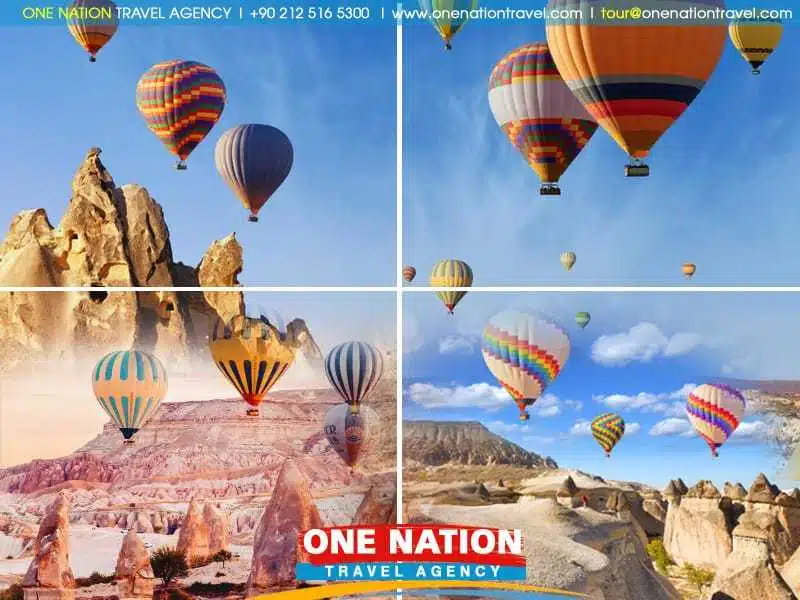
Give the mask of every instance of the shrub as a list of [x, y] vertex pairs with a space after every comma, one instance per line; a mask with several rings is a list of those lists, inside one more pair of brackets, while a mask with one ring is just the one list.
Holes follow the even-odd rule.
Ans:
[[221, 562], [223, 570], [225, 567], [225, 563], [233, 558], [233, 554], [226, 549], [222, 549], [212, 556], [213, 562]]
[[189, 562], [189, 568], [194, 569], [205, 567], [213, 562], [213, 556], [200, 556], [192, 558]]
[[98, 572], [93, 572], [89, 577], [83, 578], [76, 578], [76, 587], [88, 587], [93, 585], [113, 583], [116, 579], [115, 575], [105, 575]]
[[161, 579], [166, 587], [175, 579], [188, 575], [188, 567], [185, 553], [177, 548], [164, 546], [157, 549], [152, 555], [150, 559], [151, 567], [155, 576]]
[[654, 563], [657, 571], [663, 575], [667, 575], [668, 567], [676, 564], [668, 554], [661, 538], [656, 538], [649, 542], [646, 549], [649, 556]]
[[240, 594], [245, 592], [246, 584], [236, 584], [227, 582], [215, 583], [209, 583], [195, 582], [185, 590], [191, 594], [204, 597], [225, 596], [232, 594]]
[[14, 559], [13, 555], [7, 555], [6, 558], [6, 560], [12, 560]]
[[683, 565], [684, 574], [689, 583], [697, 588], [699, 592], [702, 592], [705, 587], [711, 584], [714, 578], [714, 574], [713, 572], [696, 567], [691, 564], [687, 563]]
[[0, 600], [23, 600], [24, 596], [23, 587], [19, 584], [13, 584], [5, 590], [0, 591]]

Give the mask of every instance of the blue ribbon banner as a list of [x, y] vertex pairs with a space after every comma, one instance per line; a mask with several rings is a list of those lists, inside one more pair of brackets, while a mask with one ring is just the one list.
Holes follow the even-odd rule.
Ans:
[[460, 563], [340, 563], [332, 565], [314, 565], [307, 563], [297, 563], [296, 568], [296, 578], [300, 581], [312, 582], [359, 581], [524, 581], [526, 577], [526, 568], [505, 566]]

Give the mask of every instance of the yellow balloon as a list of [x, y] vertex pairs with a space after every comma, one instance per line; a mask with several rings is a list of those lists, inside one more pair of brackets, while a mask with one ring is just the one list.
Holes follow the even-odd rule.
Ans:
[[293, 363], [295, 358], [295, 349], [286, 344], [278, 330], [269, 324], [265, 318], [259, 319], [238, 315], [226, 324], [221, 319], [215, 323], [209, 343], [211, 354], [218, 368], [252, 409], [247, 410], [248, 415], [255, 416], [259, 414], [258, 407], [268, 392], [279, 380]]
[[692, 263], [684, 263], [682, 267], [682, 271], [685, 276], [689, 279], [695, 274], [696, 270], [696, 265]]
[[[473, 280], [473, 272], [469, 265], [464, 261], [453, 259], [441, 261], [434, 266], [430, 278], [430, 287], [471, 287]], [[436, 292], [437, 297], [442, 301], [450, 314], [452, 314], [455, 307], [466, 294], [466, 291], [453, 290]]]
[[771, 55], [777, 47], [781, 40], [783, 31], [783, 24], [778, 20], [751, 20], [734, 20], [729, 26], [729, 36], [734, 46], [741, 55], [751, 66], [754, 74], [760, 74], [760, 67]]

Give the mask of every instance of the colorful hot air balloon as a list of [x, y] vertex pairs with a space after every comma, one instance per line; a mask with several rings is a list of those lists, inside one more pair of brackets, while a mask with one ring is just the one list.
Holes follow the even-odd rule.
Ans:
[[258, 407], [268, 392], [280, 379], [294, 362], [296, 350], [285, 343], [280, 332], [270, 324], [266, 318], [252, 318], [241, 315], [237, 315], [227, 323], [221, 320], [215, 322], [209, 341], [209, 346], [213, 359], [221, 372], [235, 388], [245, 402], [252, 407], [246, 411], [248, 416], [259, 416]]
[[182, 170], [186, 169], [185, 161], [195, 148], [208, 134], [220, 118], [226, 103], [226, 88], [221, 78], [211, 67], [194, 61], [171, 60], [157, 64], [147, 71], [139, 80], [136, 91], [136, 104], [148, 127], [164, 144], [171, 153], [179, 158], [177, 169]]
[[575, 97], [560, 76], [547, 45], [543, 43], [532, 43], [513, 50], [496, 64], [489, 78], [489, 104], [495, 119], [515, 147], [519, 150], [542, 181], [540, 195], [560, 195], [558, 180], [582, 150], [597, 129], [597, 123]]
[[696, 271], [696, 265], [692, 263], [684, 263], [682, 266], [682, 273], [686, 276], [687, 280], [692, 278]]
[[[433, 268], [430, 278], [430, 287], [470, 287], [473, 282], [473, 272], [469, 265], [464, 261], [453, 259], [439, 261]], [[454, 291], [442, 291], [436, 292], [437, 297], [443, 302], [448, 311], [452, 315], [455, 307], [468, 292], [464, 291], [452, 290]]]
[[167, 391], [168, 385], [167, 375], [163, 365], [155, 355], [139, 350], [114, 351], [101, 358], [93, 370], [92, 383], [94, 393], [99, 404], [121, 431], [126, 443], [133, 443], [132, 436], [148, 422], [157, 411]]
[[293, 165], [293, 147], [288, 137], [281, 130], [268, 125], [248, 124], [235, 127], [225, 132], [218, 141], [215, 150], [215, 161], [217, 170], [242, 203], [250, 212], [249, 221], [258, 222], [257, 214], [288, 176]]
[[431, 22], [445, 43], [446, 50], [452, 50], [451, 40], [469, 19], [469, 12], [478, 8], [478, 0], [419, 0], [419, 5], [421, 9]]
[[600, 415], [593, 420], [591, 424], [591, 432], [593, 437], [605, 452], [607, 457], [611, 457], [611, 452], [615, 446], [623, 436], [625, 432], [625, 423], [621, 416], [611, 413], [606, 413]]
[[378, 415], [367, 406], [361, 406], [358, 412], [353, 412], [347, 404], [340, 404], [331, 408], [327, 414], [324, 432], [331, 446], [349, 467], [354, 467], [358, 460], [370, 451], [375, 444], [378, 432]]
[[493, 317], [484, 328], [482, 343], [482, 355], [489, 370], [514, 400], [520, 411], [520, 420], [526, 421], [529, 417], [526, 407], [534, 403], [561, 372], [569, 356], [570, 344], [568, 335], [560, 326], [541, 317], [509, 309]]
[[383, 359], [379, 351], [369, 344], [357, 340], [340, 344], [331, 349], [325, 359], [325, 371], [329, 382], [350, 408], [352, 412], [358, 412], [360, 405], [369, 395], [381, 379], [383, 372]]
[[676, 21], [663, 20], [658, 10], [664, 7], [662, 0], [641, 0], [635, 7], [644, 10], [653, 9], [654, 17], [635, 19], [620, 17], [617, 21], [611, 20], [603, 12], [625, 9], [597, 5], [597, 0], [549, 0], [548, 7], [552, 14], [579, 13], [575, 19], [548, 19], [546, 26], [548, 44], [556, 65], [564, 80], [586, 109], [633, 160], [626, 168], [626, 176], [648, 176], [649, 168], [641, 163], [655, 144], [698, 95], [718, 64], [724, 49], [727, 25], [722, 16], [723, 0], [680, 0], [673, 4], [687, 12], [696, 8], [699, 14], [692, 23], [684, 19]]
[[578, 326], [582, 329], [586, 327], [591, 320], [591, 316], [589, 312], [578, 312], [576, 314], [575, 321]]
[[100, 50], [111, 40], [118, 28], [117, 5], [110, 0], [74, 0], [67, 10], [67, 26], [69, 32], [75, 40], [89, 55], [90, 62], [96, 62], [96, 57]]
[[783, 25], [779, 19], [742, 19], [733, 21], [729, 26], [729, 36], [735, 48], [751, 66], [753, 74], [758, 75], [762, 64], [770, 57], [781, 41], [783, 30]]
[[568, 271], [572, 269], [576, 262], [576, 255], [574, 251], [561, 252], [560, 261], [563, 267]]
[[714, 457], [718, 457], [718, 449], [733, 433], [737, 428], [745, 411], [746, 402], [741, 392], [731, 387], [720, 384], [705, 384], [698, 387], [689, 394], [686, 409], [687, 416], [696, 432], [704, 439], [709, 446]]
[[403, 278], [406, 282], [412, 282], [416, 275], [416, 269], [412, 266], [406, 266], [404, 267], [402, 272]]

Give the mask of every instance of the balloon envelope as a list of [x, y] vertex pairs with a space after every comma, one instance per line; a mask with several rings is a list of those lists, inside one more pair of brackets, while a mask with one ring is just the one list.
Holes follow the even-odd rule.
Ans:
[[103, 357], [94, 368], [92, 378], [93, 391], [99, 404], [121, 431], [125, 440], [129, 439], [151, 419], [158, 409], [167, 391], [168, 385], [166, 370], [155, 355], [137, 350], [111, 352]]
[[350, 405], [353, 410], [357, 409], [379, 382], [383, 374], [383, 358], [378, 350], [368, 343], [357, 341], [352, 341], [340, 344], [331, 349], [325, 359], [325, 372], [329, 382], [346, 404]]
[[253, 218], [286, 179], [290, 173], [293, 163], [293, 147], [288, 137], [280, 130], [269, 125], [248, 124], [238, 126], [228, 130], [220, 137], [215, 148], [215, 162], [218, 172], [237, 196]]
[[74, 0], [68, 9], [67, 18], [68, 31], [79, 45], [90, 55], [90, 60], [94, 62], [96, 56], [103, 47], [112, 39], [118, 28], [117, 7], [115, 3], [110, 0]]
[[625, 423], [621, 416], [611, 413], [605, 413], [596, 417], [591, 424], [591, 429], [592, 435], [608, 456], [625, 433]]
[[576, 323], [579, 327], [583, 329], [587, 326], [591, 319], [590, 313], [586, 312], [577, 312], [575, 319]]
[[[691, 20], [672, 21], [659, 18], [633, 20], [620, 17], [616, 22], [602, 16], [605, 10], [626, 10], [595, 0], [549, 0], [548, 7], [553, 15], [576, 9], [580, 16], [572, 19], [548, 19], [546, 25], [547, 42], [557, 67], [564, 80], [586, 109], [627, 154], [635, 158], [645, 158], [654, 145], [696, 98], [715, 69], [723, 53], [727, 29], [727, 22], [713, 10], [724, 8], [723, 0], [676, 0], [670, 8], [697, 9], [698, 15]], [[664, 6], [663, 0], [641, 0], [635, 5], [644, 11], [653, 10], [654, 14]]]
[[255, 408], [259, 406], [268, 392], [280, 379], [294, 362], [295, 350], [287, 345], [278, 330], [269, 325], [266, 318], [254, 318], [238, 315], [226, 323], [220, 319], [215, 323], [209, 341], [209, 347], [212, 356], [219, 370], [234, 387], [246, 403]]
[[402, 271], [403, 277], [406, 282], [412, 282], [416, 275], [416, 269], [412, 266], [405, 266]]
[[533, 43], [517, 48], [501, 59], [494, 68], [489, 79], [489, 104], [495, 119], [510, 141], [520, 152], [544, 184], [555, 184], [581, 151], [597, 129], [598, 125], [576, 98], [564, 82], [545, 43]]
[[695, 430], [706, 442], [709, 446], [713, 455], [717, 456], [719, 447], [730, 437], [737, 428], [745, 412], [746, 403], [743, 394], [738, 390], [730, 386], [719, 384], [705, 384], [698, 387], [689, 394], [686, 406], [686, 411], [688, 418]]
[[570, 352], [570, 342], [567, 333], [558, 325], [543, 317], [509, 309], [494, 316], [484, 327], [482, 343], [482, 355], [489, 370], [517, 404], [523, 419], [527, 418], [526, 407], [532, 405], [558, 376], [566, 363]]
[[478, 0], [419, 0], [419, 5], [422, 11], [427, 14], [429, 19], [445, 43], [447, 48], [450, 49], [450, 43], [453, 38], [469, 19], [469, 11], [474, 10], [478, 7]]
[[[430, 287], [470, 287], [473, 282], [473, 273], [471, 267], [465, 262], [460, 260], [451, 259], [441, 261], [434, 266], [430, 278]], [[442, 301], [450, 314], [452, 314], [455, 307], [467, 293], [466, 291], [452, 290], [436, 292], [437, 297]]]
[[226, 103], [226, 88], [221, 78], [211, 67], [195, 61], [170, 60], [155, 65], [142, 76], [137, 84], [136, 95], [137, 106], [148, 127], [164, 144], [170, 152], [182, 161], [188, 157], [200, 142], [202, 142], [220, 118]]
[[770, 57], [781, 41], [783, 30], [783, 25], [780, 20], [754, 19], [734, 20], [729, 26], [729, 36], [734, 46], [739, 53], [751, 66], [755, 74], [760, 73], [760, 67]]
[[684, 263], [682, 267], [682, 272], [687, 278], [691, 278], [695, 274], [696, 270], [696, 265], [692, 263]]
[[560, 257], [560, 261], [563, 267], [568, 271], [572, 269], [576, 262], [576, 256], [575, 252], [568, 251], [562, 253]]
[[378, 415], [367, 406], [361, 406], [356, 413], [346, 404], [340, 404], [331, 408], [327, 414], [324, 431], [330, 445], [348, 466], [352, 467], [373, 448], [377, 440], [378, 428]]

